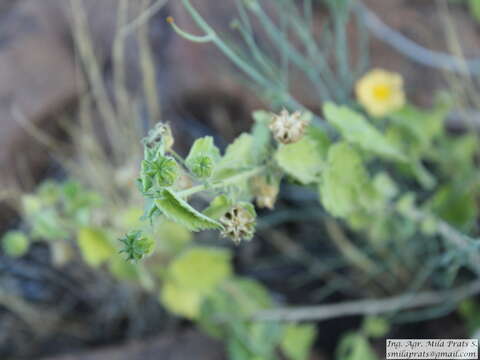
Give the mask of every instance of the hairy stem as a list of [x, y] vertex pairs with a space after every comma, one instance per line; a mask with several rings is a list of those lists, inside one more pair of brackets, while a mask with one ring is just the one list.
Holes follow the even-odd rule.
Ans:
[[237, 183], [241, 181], [246, 180], [255, 176], [265, 170], [265, 166], [261, 166], [245, 171], [227, 178], [216, 183], [210, 184], [204, 184], [198, 185], [182, 191], [178, 192], [178, 195], [182, 197], [187, 197], [199, 192], [207, 190], [211, 190], [223, 187]]

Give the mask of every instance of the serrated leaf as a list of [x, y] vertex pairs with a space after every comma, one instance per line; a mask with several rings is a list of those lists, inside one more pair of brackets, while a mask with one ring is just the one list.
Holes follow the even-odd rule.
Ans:
[[359, 146], [363, 149], [384, 157], [400, 161], [405, 161], [406, 159], [404, 155], [391, 143], [387, 139], [383, 134], [367, 121], [364, 116], [352, 110], [345, 106], [338, 106], [332, 103], [325, 103], [323, 110], [325, 118], [337, 128], [345, 140], [351, 143]]
[[221, 217], [231, 208], [233, 204], [231, 200], [225, 195], [221, 195], [216, 197], [211, 201], [211, 202], [209, 206], [203, 211], [203, 214], [209, 217], [217, 220]]
[[284, 330], [280, 346], [283, 353], [291, 360], [307, 360], [309, 357], [314, 340], [315, 340], [316, 332], [315, 326], [311, 325], [303, 325], [289, 324]]
[[345, 217], [353, 213], [358, 210], [369, 206], [373, 206], [376, 193], [371, 183], [367, 172], [363, 165], [361, 157], [358, 154], [350, 145], [344, 142], [340, 142], [332, 146], [328, 153], [328, 164], [322, 174], [322, 180], [319, 186], [320, 199], [324, 207], [334, 216]]
[[277, 163], [286, 173], [304, 184], [308, 184], [317, 181], [320, 173], [324, 165], [324, 154], [322, 149], [316, 141], [309, 137], [306, 136], [296, 143], [285, 145], [281, 145], [274, 156]]
[[179, 196], [169, 189], [162, 189], [160, 198], [155, 200], [156, 205], [165, 216], [171, 220], [179, 223], [183, 225], [188, 229], [192, 231], [198, 231], [208, 229], [221, 229], [222, 225], [217, 221], [199, 212], [182, 199]]
[[202, 247], [195, 247], [188, 250], [173, 261], [170, 265], [168, 271], [170, 278], [181, 287], [189, 289], [203, 295], [207, 295], [214, 290], [216, 286], [232, 275], [231, 256], [228, 251], [214, 248]]
[[83, 258], [87, 264], [93, 267], [97, 267], [107, 260], [117, 252], [110, 242], [105, 232], [100, 229], [88, 227], [86, 227], [79, 230], [77, 237], [78, 244]]

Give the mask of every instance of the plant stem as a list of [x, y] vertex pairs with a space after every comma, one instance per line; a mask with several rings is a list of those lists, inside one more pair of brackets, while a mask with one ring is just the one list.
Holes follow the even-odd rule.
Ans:
[[216, 183], [212, 184], [203, 184], [191, 187], [191, 188], [178, 192], [178, 195], [182, 197], [187, 197], [199, 192], [206, 190], [210, 190], [227, 186], [233, 184], [237, 183], [243, 180], [246, 180], [262, 172], [265, 168], [264, 166], [260, 166], [252, 169], [248, 170], [227, 178]]
[[362, 300], [316, 306], [306, 306], [281, 308], [261, 311], [254, 316], [254, 320], [269, 321], [318, 321], [356, 315], [374, 315], [386, 313], [403, 309], [408, 309], [429, 306], [447, 302], [452, 303], [456, 303], [480, 292], [480, 281], [476, 280], [469, 284], [451, 290], [434, 292], [423, 292], [415, 294], [408, 294], [376, 300]]

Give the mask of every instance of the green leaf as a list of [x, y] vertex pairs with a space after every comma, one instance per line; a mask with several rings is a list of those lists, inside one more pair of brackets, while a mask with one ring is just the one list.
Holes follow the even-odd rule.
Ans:
[[161, 296], [162, 303], [172, 312], [186, 317], [192, 319], [197, 317], [200, 312], [200, 307], [205, 297], [214, 293], [215, 288], [232, 274], [231, 261], [231, 257], [228, 251], [214, 248], [200, 247], [194, 247], [179, 256], [169, 265], [167, 281], [163, 285]]
[[469, 2], [470, 12], [477, 22], [480, 22], [480, 1], [476, 0], [469, 0]]
[[2, 247], [5, 254], [11, 257], [20, 257], [27, 253], [30, 244], [28, 238], [23, 232], [19, 231], [9, 231], [3, 236], [2, 241]]
[[203, 212], [203, 214], [207, 216], [216, 220], [220, 218], [231, 208], [233, 204], [231, 200], [225, 195], [222, 195], [215, 197], [210, 204]]
[[286, 145], [281, 145], [275, 154], [275, 159], [277, 163], [286, 173], [304, 184], [308, 184], [317, 181], [320, 173], [324, 165], [324, 155], [323, 150], [316, 141], [306, 135], [299, 141], [295, 143]]
[[255, 358], [246, 344], [239, 339], [234, 337], [227, 342], [227, 346], [228, 358], [231, 360], [267, 360], [260, 358]]
[[254, 359], [272, 359], [272, 357], [277, 358], [274, 354], [277, 346], [282, 341], [282, 328], [280, 324], [275, 322], [253, 322], [249, 327], [247, 334], [250, 345], [249, 348], [254, 350], [253, 356], [254, 354], [258, 357], [250, 357]]
[[112, 274], [117, 278], [121, 280], [138, 281], [139, 276], [136, 264], [129, 262], [125, 261], [122, 257], [118, 256], [113, 256], [109, 262], [109, 269]]
[[332, 146], [328, 153], [328, 164], [323, 173], [319, 188], [320, 198], [323, 205], [333, 216], [345, 217], [353, 213], [358, 210], [372, 208], [377, 205], [376, 202], [378, 195], [370, 181], [369, 176], [363, 165], [362, 160], [358, 154], [351, 146], [344, 142], [340, 142]]
[[271, 133], [268, 125], [272, 117], [271, 113], [264, 111], [256, 111], [252, 114], [255, 121], [252, 131], [253, 141], [253, 145], [251, 150], [258, 163], [265, 161], [268, 157], [269, 153], [271, 150]]
[[430, 201], [430, 206], [435, 214], [439, 216], [450, 224], [467, 232], [470, 231], [478, 216], [478, 206], [475, 198], [473, 189], [468, 187], [459, 185], [448, 184], [439, 188]]
[[463, 301], [459, 304], [457, 310], [466, 325], [467, 328], [470, 335], [474, 335], [474, 334], [480, 327], [480, 308], [477, 302], [471, 298]]
[[183, 250], [188, 244], [192, 242], [193, 238], [192, 233], [184, 226], [178, 223], [163, 218], [162, 221], [158, 222], [158, 226], [155, 227], [154, 238], [158, 239], [158, 247], [162, 252], [166, 252], [170, 254], [175, 254]]
[[220, 159], [220, 151], [214, 144], [212, 136], [205, 136], [207, 137], [200, 138], [196, 140], [190, 150], [185, 162], [190, 171], [198, 178], [206, 178], [210, 177], [216, 165]]
[[205, 295], [213, 291], [216, 286], [232, 275], [231, 260], [231, 256], [228, 251], [215, 248], [201, 247], [195, 247], [188, 250], [173, 261], [170, 265], [168, 271], [170, 278], [178, 285], [200, 294]]
[[83, 258], [87, 264], [93, 267], [97, 267], [110, 258], [116, 252], [115, 249], [110, 242], [108, 237], [105, 232], [97, 228], [86, 227], [78, 230], [77, 241]]
[[53, 240], [63, 240], [69, 237], [69, 233], [64, 225], [64, 223], [57, 212], [52, 208], [47, 208], [34, 214], [28, 219], [31, 224], [32, 231], [31, 236], [36, 239]]
[[156, 199], [155, 203], [159, 210], [160, 209], [163, 214], [171, 220], [179, 223], [183, 225], [188, 229], [192, 231], [198, 231], [208, 229], [221, 229], [222, 225], [217, 221], [204, 215], [196, 210], [186, 202], [169, 189], [163, 189], [160, 194], [160, 198]]
[[326, 119], [336, 127], [344, 138], [350, 143], [358, 145], [363, 149], [384, 157], [395, 160], [402, 161], [406, 160], [405, 156], [380, 132], [372, 125], [370, 124], [364, 116], [352, 110], [345, 106], [337, 106], [332, 103], [326, 103], [323, 109]]
[[341, 360], [379, 360], [376, 354], [371, 347], [366, 337], [359, 333], [348, 333], [342, 338], [338, 347], [336, 351], [336, 359]]
[[284, 354], [291, 360], [307, 360], [309, 357], [314, 340], [315, 340], [316, 332], [315, 326], [311, 325], [301, 325], [291, 324], [287, 325], [284, 331], [281, 343], [281, 348]]
[[390, 199], [397, 195], [399, 191], [398, 187], [392, 178], [385, 172], [381, 172], [376, 174], [373, 180], [373, 184], [378, 193], [382, 194], [385, 197]]
[[390, 324], [385, 318], [377, 316], [367, 316], [364, 321], [362, 327], [365, 333], [368, 337], [375, 338], [380, 338], [385, 336], [390, 330]]
[[235, 280], [229, 283], [237, 289], [236, 293], [239, 295], [237, 299], [238, 303], [238, 311], [243, 314], [244, 317], [248, 318], [252, 316], [258, 311], [272, 307], [273, 301], [267, 289], [259, 282], [251, 279], [238, 277], [234, 279]]
[[428, 150], [432, 141], [437, 137], [443, 133], [444, 125], [444, 120], [448, 110], [444, 105], [440, 105], [430, 110], [422, 110], [410, 105], [406, 105], [400, 110], [394, 113], [390, 116], [397, 125], [407, 131], [414, 139], [409, 139], [408, 144], [404, 138], [405, 147], [409, 148], [412, 146], [412, 141], [418, 143], [413, 145], [418, 146], [423, 150]]
[[41, 210], [42, 208], [42, 203], [41, 198], [35, 195], [27, 194], [21, 197], [22, 207], [23, 212], [28, 216], [32, 215]]
[[225, 154], [217, 165], [213, 176], [216, 180], [220, 180], [230, 175], [234, 172], [248, 168], [256, 164], [256, 159], [254, 154], [252, 153], [253, 139], [252, 135], [244, 133], [237, 138], [234, 142], [227, 147]]
[[171, 312], [183, 316], [190, 319], [194, 319], [199, 315], [200, 307], [203, 297], [203, 295], [199, 293], [194, 289], [183, 287], [175, 282], [167, 280], [164, 284], [160, 296], [160, 302]]

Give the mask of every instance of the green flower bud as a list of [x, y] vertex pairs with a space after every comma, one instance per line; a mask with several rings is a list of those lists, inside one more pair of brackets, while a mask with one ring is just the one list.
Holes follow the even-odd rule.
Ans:
[[167, 187], [173, 185], [178, 176], [178, 166], [176, 162], [172, 157], [164, 156], [159, 156], [158, 158], [152, 161], [146, 160], [142, 161], [141, 177], [144, 191], [148, 191], [153, 185], [153, 181], [155, 180], [159, 187]]
[[197, 178], [207, 178], [211, 176], [213, 169], [214, 165], [212, 160], [210, 157], [206, 156], [200, 156], [191, 161], [189, 165], [192, 172]]
[[142, 235], [142, 231], [134, 231], [127, 234], [123, 237], [118, 240], [123, 243], [123, 248], [119, 253], [125, 253], [127, 256], [126, 260], [135, 261], [141, 260], [144, 257], [151, 254], [154, 249], [154, 241], [150, 238]]

